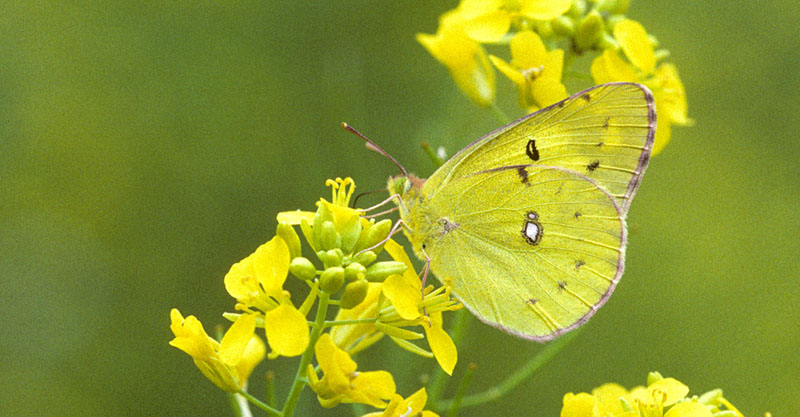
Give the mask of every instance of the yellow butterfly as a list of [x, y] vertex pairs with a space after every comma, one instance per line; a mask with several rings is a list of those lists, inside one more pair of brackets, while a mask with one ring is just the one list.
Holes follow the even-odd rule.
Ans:
[[481, 320], [517, 336], [538, 341], [550, 340], [586, 322], [609, 297], [623, 273], [626, 238], [625, 217], [650, 159], [656, 123], [653, 95], [644, 85], [630, 83], [612, 83], [593, 87], [493, 131], [459, 151], [426, 180], [404, 173], [388, 181], [389, 192], [399, 195], [397, 202], [403, 227], [418, 257], [428, 261], [433, 274], [441, 281], [452, 286], [453, 293]]

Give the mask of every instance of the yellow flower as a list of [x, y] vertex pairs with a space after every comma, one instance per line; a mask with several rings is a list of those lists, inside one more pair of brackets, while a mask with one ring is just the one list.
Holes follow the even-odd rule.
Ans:
[[529, 111], [533, 111], [561, 100], [567, 97], [566, 88], [561, 81], [563, 66], [564, 50], [558, 49], [548, 52], [541, 39], [537, 34], [531, 31], [523, 31], [516, 34], [510, 43], [512, 59], [510, 64], [495, 56], [488, 57], [498, 70], [508, 77], [517, 87], [520, 106]]
[[226, 289], [230, 295], [238, 300], [237, 309], [246, 311], [257, 309], [264, 313], [265, 331], [268, 343], [272, 351], [269, 357], [282, 356], [297, 356], [303, 353], [309, 342], [309, 328], [305, 315], [296, 309], [291, 301], [289, 293], [282, 288], [288, 272], [290, 256], [288, 247], [280, 237], [276, 236], [268, 242], [260, 246], [255, 252], [231, 267], [224, 280]]
[[371, 405], [378, 408], [384, 408], [388, 404], [383, 400], [390, 400], [395, 394], [395, 385], [392, 375], [385, 371], [357, 372], [357, 365], [345, 351], [336, 346], [329, 334], [325, 333], [320, 337], [315, 346], [315, 353], [319, 366], [323, 373], [323, 378], [319, 378], [313, 366], [309, 365], [307, 375], [312, 390], [317, 394], [320, 404], [324, 407], [332, 407], [340, 403], [361, 403]]
[[458, 309], [462, 306], [450, 298], [449, 287], [441, 287], [433, 292], [427, 287], [424, 298], [420, 279], [415, 272], [408, 256], [402, 246], [390, 239], [385, 246], [385, 250], [397, 261], [405, 263], [408, 267], [402, 275], [392, 275], [385, 280], [382, 287], [383, 293], [392, 304], [393, 308], [381, 313], [378, 319], [379, 329], [389, 334], [395, 342], [399, 343], [401, 347], [408, 348], [415, 353], [423, 353], [405, 339], [416, 338], [415, 334], [398, 328], [419, 325], [423, 326], [431, 351], [439, 364], [446, 373], [451, 374], [457, 361], [457, 351], [455, 345], [447, 333], [442, 327], [442, 311]]
[[[348, 354], [352, 355], [361, 351], [372, 345], [383, 337], [384, 333], [378, 331], [374, 323], [363, 323], [359, 324], [352, 324], [333, 327], [329, 332], [336, 345], [345, 350]], [[378, 314], [378, 304], [382, 289], [382, 283], [370, 283], [367, 295], [362, 303], [351, 309], [340, 309], [335, 318], [335, 321], [353, 320], [375, 318]]]
[[229, 392], [236, 392], [242, 389], [255, 366], [264, 358], [266, 349], [262, 341], [254, 334], [256, 318], [253, 314], [243, 314], [233, 324], [225, 334], [220, 343], [208, 336], [199, 320], [192, 316], [184, 318], [177, 309], [171, 309], [171, 329], [175, 337], [169, 344], [192, 356], [196, 365], [205, 376], [220, 388]]
[[649, 383], [647, 387], [638, 386], [629, 391], [617, 384], [608, 383], [594, 389], [591, 394], [585, 393], [568, 393], [564, 396], [561, 417], [651, 417], [655, 416], [672, 417], [710, 417], [715, 413], [725, 410], [729, 410], [739, 417], [743, 417], [722, 395], [721, 390], [714, 390], [699, 396], [687, 397], [689, 390], [687, 386], [672, 378], [664, 378], [656, 371], [647, 376]]
[[450, 13], [442, 16], [437, 33], [433, 35], [419, 33], [416, 37], [418, 42], [424, 46], [430, 54], [448, 69], [457, 86], [474, 102], [481, 106], [485, 106], [493, 102], [495, 98], [496, 82], [495, 73], [489, 62], [485, 51], [478, 41], [471, 39], [466, 32], [466, 22], [457, 14]]
[[[495, 97], [495, 74], [480, 43], [491, 43], [500, 41], [509, 31], [514, 20], [546, 21], [557, 18], [567, 12], [572, 4], [572, 0], [462, 0], [457, 8], [444, 13], [440, 18], [439, 26], [436, 35], [417, 34], [417, 40], [439, 61], [447, 67], [459, 88], [472, 100], [483, 107], [493, 102]], [[552, 89], [554, 85], [550, 84], [546, 86]]]
[[626, 18], [613, 27], [613, 35], [630, 64], [623, 59], [615, 49], [607, 49], [593, 61], [590, 72], [597, 84], [619, 81], [638, 82], [647, 86], [653, 91], [658, 119], [653, 154], [660, 152], [669, 141], [671, 133], [671, 125], [689, 126], [694, 122], [689, 118], [684, 87], [673, 64], [663, 63], [656, 67], [656, 58], [653, 46], [641, 24]]
[[412, 416], [433, 417], [439, 417], [435, 412], [423, 410], [427, 400], [427, 394], [424, 387], [405, 399], [399, 395], [395, 394], [386, 408], [383, 412], [375, 412], [366, 414], [361, 417], [399, 417]]

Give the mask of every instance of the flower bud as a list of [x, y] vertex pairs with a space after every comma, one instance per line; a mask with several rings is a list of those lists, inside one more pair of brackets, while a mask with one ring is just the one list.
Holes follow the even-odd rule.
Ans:
[[560, 36], [571, 38], [575, 33], [575, 21], [568, 17], [563, 15], [556, 18], [551, 22], [551, 26], [554, 33]]
[[284, 223], [279, 223], [277, 229], [277, 235], [281, 237], [287, 245], [289, 249], [290, 254], [290, 258], [293, 259], [301, 255], [301, 245], [300, 240], [298, 235], [292, 226], [288, 224]]
[[320, 275], [320, 289], [329, 294], [336, 293], [342, 286], [344, 282], [344, 268], [340, 267], [332, 267], [327, 269]]
[[364, 266], [367, 266], [373, 262], [377, 259], [377, 255], [372, 251], [367, 251], [358, 255], [352, 260], [354, 263], [358, 263]]
[[326, 269], [330, 267], [338, 266], [342, 266], [343, 255], [342, 250], [338, 248], [334, 248], [326, 252], [326, 256], [325, 257], [327, 261], [323, 261]]
[[[392, 221], [388, 219], [385, 219], [372, 225], [366, 230], [362, 234], [361, 238], [355, 247], [353, 252], [358, 252], [365, 249], [370, 248], [376, 245], [387, 238], [392, 226]], [[377, 248], [373, 249], [376, 253], [380, 252]]]
[[405, 263], [397, 261], [383, 261], [370, 266], [366, 270], [366, 279], [371, 282], [383, 282], [389, 275], [398, 274], [402, 274], [407, 268]]
[[603, 17], [596, 11], [592, 11], [581, 20], [577, 27], [575, 37], [575, 45], [578, 51], [582, 51], [590, 49], [603, 33]]
[[587, 4], [585, 0], [574, 0], [572, 3], [571, 8], [567, 11], [567, 15], [573, 18], [577, 19], [584, 15], [587, 9]]
[[340, 307], [344, 309], [351, 309], [363, 302], [366, 297], [369, 287], [369, 282], [365, 279], [359, 279], [346, 285], [340, 301]]
[[316, 275], [316, 269], [309, 259], [302, 257], [295, 257], [291, 262], [289, 268], [290, 273], [301, 280], [308, 280], [313, 279]]
[[321, 226], [319, 243], [321, 249], [326, 250], [332, 249], [338, 247], [341, 243], [341, 238], [335, 229], [334, 223], [331, 221], [324, 221]]
[[366, 271], [365, 267], [359, 263], [354, 263], [349, 264], [345, 269], [345, 278], [347, 282], [352, 282], [365, 277]]

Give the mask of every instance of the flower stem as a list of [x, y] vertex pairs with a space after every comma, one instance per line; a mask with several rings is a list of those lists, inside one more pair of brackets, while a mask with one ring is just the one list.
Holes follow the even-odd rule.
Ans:
[[305, 374], [312, 357], [315, 345], [322, 333], [326, 316], [330, 295], [321, 291], [319, 296], [315, 321], [316, 326], [312, 328], [309, 344], [301, 359], [295, 379], [280, 416], [289, 417], [293, 416], [297, 402], [305, 384]]
[[344, 320], [324, 321], [324, 327], [329, 327], [345, 325], [364, 324], [373, 324], [378, 320], [375, 318], [369, 318], [365, 319], [358, 319]]
[[487, 107], [492, 113], [500, 122], [504, 124], [508, 124], [511, 120], [494, 102], [490, 102]]
[[455, 397], [452, 401], [452, 405], [448, 412], [447, 417], [457, 417], [458, 412], [460, 408], [461, 401], [468, 386], [477, 367], [474, 363], [468, 366], [466, 373], [462, 379]]
[[[467, 407], [481, 404], [498, 399], [505, 395], [522, 382], [526, 380], [540, 368], [552, 359], [559, 351], [570, 343], [578, 334], [581, 329], [577, 329], [565, 334], [547, 345], [536, 355], [515, 372], [507, 377], [503, 382], [483, 392], [464, 397], [461, 402], [461, 407]], [[447, 409], [454, 404], [455, 400], [441, 400], [435, 404], [438, 409]]]
[[251, 403], [264, 410], [274, 415], [281, 415], [280, 411], [270, 406], [251, 395], [245, 391], [240, 390], [236, 393], [245, 398]]

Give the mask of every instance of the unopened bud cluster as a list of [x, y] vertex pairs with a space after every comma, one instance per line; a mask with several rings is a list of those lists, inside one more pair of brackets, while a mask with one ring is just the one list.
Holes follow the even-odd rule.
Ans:
[[[278, 233], [289, 245], [292, 258], [289, 269], [290, 273], [297, 278], [306, 281], [318, 279], [320, 290], [331, 295], [335, 294], [344, 288], [340, 301], [340, 306], [345, 309], [353, 308], [362, 302], [366, 297], [370, 282], [382, 282], [391, 275], [404, 273], [407, 267], [404, 263], [395, 261], [376, 261], [388, 238], [392, 225], [391, 220], [386, 219], [379, 221], [363, 219], [360, 211], [339, 204], [338, 198], [334, 198], [334, 204], [322, 199], [312, 219], [303, 218], [300, 223], [301, 229], [319, 262], [315, 265], [311, 259], [302, 256], [300, 252], [300, 240], [294, 228], [287, 224], [279, 224]], [[341, 185], [343, 190], [348, 184], [344, 180]], [[318, 263], [322, 263], [322, 268], [318, 269]]]

